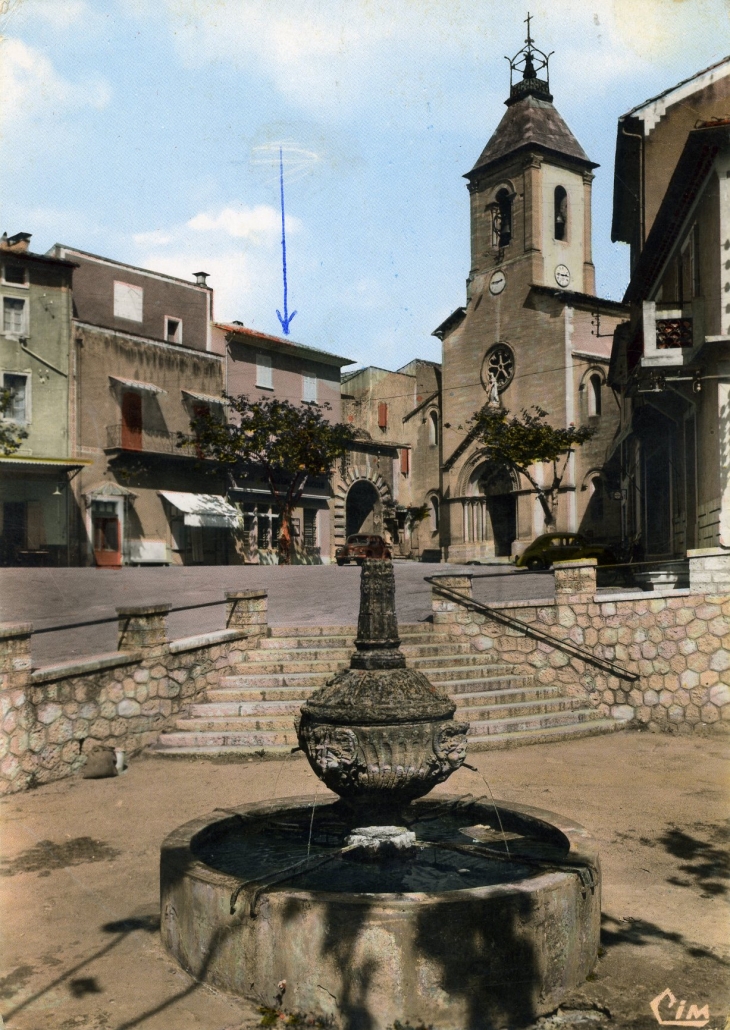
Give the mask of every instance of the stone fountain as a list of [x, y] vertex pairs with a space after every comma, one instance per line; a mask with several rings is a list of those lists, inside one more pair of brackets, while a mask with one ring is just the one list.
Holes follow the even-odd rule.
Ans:
[[297, 728], [299, 743], [315, 773], [337, 797], [295, 798], [243, 806], [221, 816], [190, 822], [166, 838], [161, 855], [162, 936], [166, 947], [193, 976], [273, 1007], [330, 1018], [348, 1030], [385, 1030], [397, 1021], [463, 1030], [524, 1026], [554, 1009], [591, 970], [596, 960], [600, 925], [600, 876], [597, 852], [586, 830], [564, 818], [528, 807], [480, 798], [427, 794], [465, 763], [468, 724], [454, 721], [455, 703], [422, 673], [407, 666], [398, 637], [391, 561], [368, 561], [363, 564], [357, 638], [349, 669], [337, 675], [303, 705]]

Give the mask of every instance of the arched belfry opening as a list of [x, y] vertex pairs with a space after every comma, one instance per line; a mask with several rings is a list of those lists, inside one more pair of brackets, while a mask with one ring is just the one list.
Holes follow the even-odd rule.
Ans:
[[381, 534], [383, 529], [383, 522], [382, 501], [378, 491], [371, 481], [359, 480], [353, 484], [348, 492], [346, 500], [346, 536], [358, 533], [374, 533]]

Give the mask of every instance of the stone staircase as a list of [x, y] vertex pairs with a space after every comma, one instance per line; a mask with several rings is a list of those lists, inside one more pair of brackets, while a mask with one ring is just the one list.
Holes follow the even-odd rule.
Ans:
[[[160, 735], [154, 752], [168, 756], [285, 755], [298, 745], [293, 723], [304, 701], [336, 673], [347, 667], [354, 644], [355, 626], [311, 627], [272, 627], [236, 674], [223, 677], [218, 687], [208, 690], [206, 702], [191, 704], [176, 719], [172, 727]], [[536, 684], [533, 676], [512, 674], [509, 667], [472, 648], [470, 642], [458, 643], [428, 623], [400, 626], [401, 646], [409, 665], [422, 671], [451, 695], [458, 707], [454, 717], [470, 721], [469, 745], [471, 752], [592, 735], [622, 728], [620, 721], [602, 716], [582, 699], [564, 695], [560, 686]]]

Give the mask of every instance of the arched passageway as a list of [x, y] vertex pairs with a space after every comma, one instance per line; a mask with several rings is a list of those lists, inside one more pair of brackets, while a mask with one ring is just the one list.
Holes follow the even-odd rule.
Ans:
[[373, 484], [364, 480], [360, 480], [352, 485], [347, 495], [346, 502], [346, 537], [359, 532], [382, 534], [382, 503], [379, 493]]

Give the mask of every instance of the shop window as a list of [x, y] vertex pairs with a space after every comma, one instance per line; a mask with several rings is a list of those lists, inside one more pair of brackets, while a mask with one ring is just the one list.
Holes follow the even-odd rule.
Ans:
[[3, 332], [7, 334], [19, 336], [27, 332], [26, 315], [26, 300], [17, 298], [3, 297]]
[[567, 240], [568, 204], [568, 199], [566, 189], [561, 186], [557, 186], [554, 191], [554, 239], [562, 241]]
[[273, 389], [273, 385], [272, 364], [270, 355], [258, 353], [256, 356], [256, 386], [260, 388], [269, 389]]
[[113, 309], [115, 318], [139, 322], [143, 322], [143, 288], [138, 286], [115, 280], [113, 295]]

